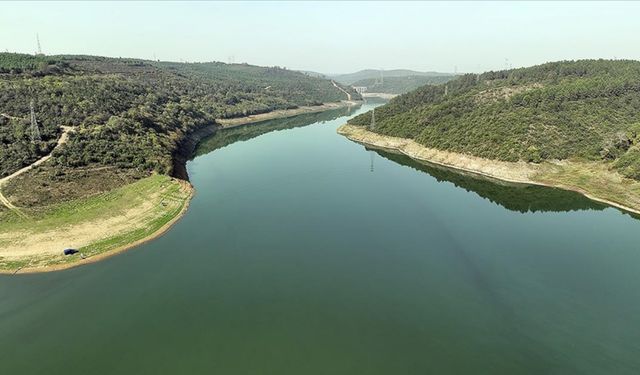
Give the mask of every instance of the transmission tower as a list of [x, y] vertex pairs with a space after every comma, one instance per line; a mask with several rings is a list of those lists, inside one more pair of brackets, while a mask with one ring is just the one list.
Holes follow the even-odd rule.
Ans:
[[39, 35], [37, 34], [36, 33], [37, 47], [37, 55], [43, 55], [41, 47], [41, 44], [39, 39]]
[[374, 160], [375, 154], [374, 156], [374, 151], [371, 150], [369, 151], [370, 155], [370, 172], [374, 172]]
[[[372, 110], [371, 121], [369, 128], [372, 132], [375, 128], [376, 123], [375, 116], [375, 106]], [[370, 155], [370, 172], [374, 172], [374, 152], [371, 150], [369, 151]]]
[[447, 96], [448, 94], [448, 85], [445, 85], [444, 96]]
[[375, 128], [376, 123], [375, 116], [375, 107], [372, 111], [370, 127], [369, 126], [370, 130], [374, 130]]
[[32, 143], [40, 142], [41, 138], [39, 129], [36, 118], [34, 106], [34, 102], [32, 99], [30, 102], [30, 114], [31, 124], [30, 128], [31, 132], [31, 137]]

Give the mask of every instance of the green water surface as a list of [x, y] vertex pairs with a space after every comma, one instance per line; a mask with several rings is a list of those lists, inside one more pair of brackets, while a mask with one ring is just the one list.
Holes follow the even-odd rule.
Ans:
[[517, 374], [640, 374], [640, 220], [572, 193], [547, 188], [497, 183], [421, 164], [397, 155], [371, 151], [336, 134], [336, 128], [356, 113], [370, 109], [373, 103], [358, 109], [345, 109], [252, 125], [222, 132], [203, 142], [187, 168], [197, 192], [185, 217], [163, 237], [105, 261], [61, 272], [0, 277], [0, 374], [151, 374], [290, 375]]

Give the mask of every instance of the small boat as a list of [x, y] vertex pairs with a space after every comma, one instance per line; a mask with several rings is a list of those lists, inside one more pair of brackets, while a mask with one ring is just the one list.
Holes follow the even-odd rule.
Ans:
[[66, 248], [68, 249], [64, 249], [63, 253], [65, 254], [63, 255], [72, 255], [78, 253], [79, 251], [75, 249], [71, 248]]

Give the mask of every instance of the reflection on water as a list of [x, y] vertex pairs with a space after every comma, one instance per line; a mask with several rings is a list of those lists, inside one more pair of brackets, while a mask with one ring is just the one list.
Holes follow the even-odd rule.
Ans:
[[349, 116], [361, 106], [349, 106], [341, 108], [320, 112], [304, 114], [286, 118], [275, 119], [258, 122], [221, 130], [200, 142], [192, 158], [207, 154], [213, 151], [240, 141], [246, 141], [261, 135], [275, 131], [295, 128], [307, 126], [313, 124], [334, 120], [340, 117]]
[[477, 194], [482, 197], [502, 206], [507, 209], [523, 213], [530, 212], [561, 212], [583, 210], [602, 210], [608, 206], [599, 202], [593, 201], [578, 193], [560, 189], [540, 186], [512, 183], [486, 178], [482, 176], [463, 172], [432, 164], [421, 163], [404, 155], [375, 150], [376, 153], [385, 158], [395, 162], [429, 174], [439, 181], [451, 182], [456, 186]]
[[[555, 189], [500, 183], [418, 163], [400, 155], [369, 151], [335, 133], [350, 109], [342, 109], [220, 131], [199, 147], [198, 154], [217, 150], [188, 163], [196, 192], [185, 216], [166, 234], [131, 251], [100, 262], [56, 273], [0, 277], [0, 374], [259, 374], [267, 371], [278, 375], [501, 374], [639, 374], [640, 362], [640, 266], [637, 236], [640, 223], [579, 195]], [[372, 108], [368, 102], [356, 114]]]

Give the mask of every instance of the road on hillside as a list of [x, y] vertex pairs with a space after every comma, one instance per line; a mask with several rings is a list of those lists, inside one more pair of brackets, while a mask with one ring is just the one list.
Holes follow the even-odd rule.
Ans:
[[0, 179], [0, 202], [8, 208], [23, 217], [27, 216], [23, 213], [6, 198], [2, 193], [1, 188], [8, 182], [12, 179], [47, 161], [47, 160], [51, 158], [53, 152], [65, 143], [67, 142], [69, 134], [75, 128], [67, 126], [62, 126], [63, 132], [58, 141], [56, 145], [50, 153], [44, 156], [33, 163], [17, 171], [10, 175]]

